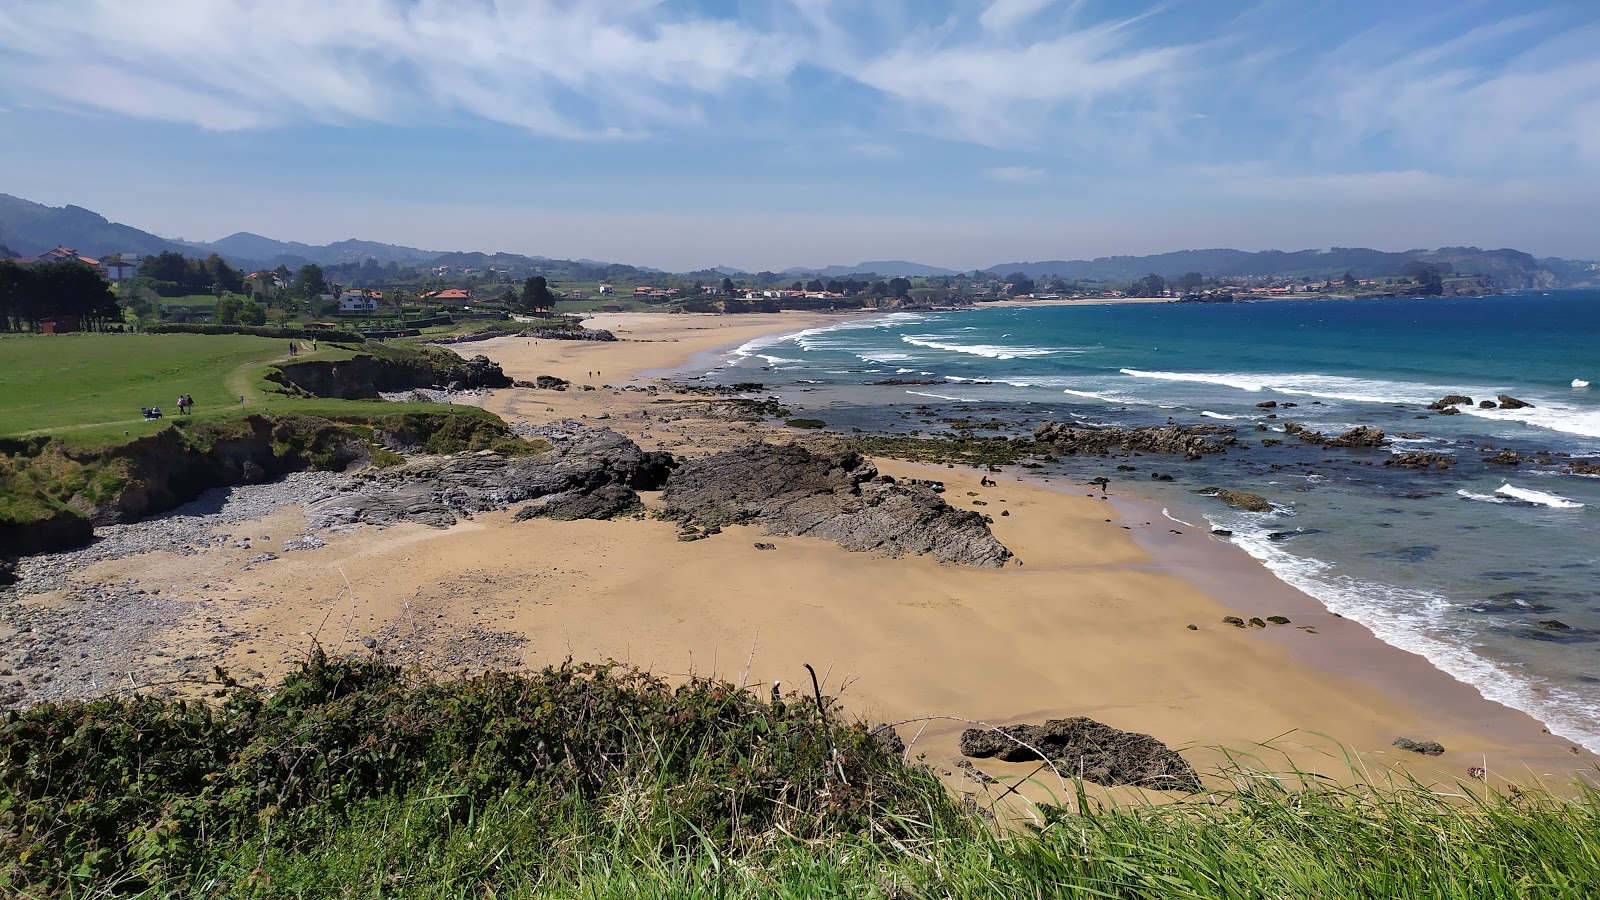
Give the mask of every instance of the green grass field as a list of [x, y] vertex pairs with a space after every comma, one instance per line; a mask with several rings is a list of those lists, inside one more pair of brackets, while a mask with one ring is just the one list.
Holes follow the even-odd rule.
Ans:
[[[325, 412], [361, 401], [297, 400], [270, 392], [263, 376], [273, 364], [289, 361], [287, 340], [240, 335], [144, 334], [83, 334], [61, 335], [0, 335], [0, 437], [48, 433], [75, 443], [91, 443], [156, 432], [178, 416], [176, 400], [180, 393], [193, 396], [199, 417], [266, 411]], [[305, 350], [294, 359], [349, 359], [353, 351], [324, 343], [313, 353], [306, 342], [298, 342]], [[160, 406], [166, 420], [150, 422], [141, 418], [140, 407]]]

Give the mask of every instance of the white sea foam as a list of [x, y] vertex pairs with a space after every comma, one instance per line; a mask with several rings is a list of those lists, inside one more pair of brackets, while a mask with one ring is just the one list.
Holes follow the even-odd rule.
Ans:
[[950, 401], [963, 402], [983, 402], [976, 399], [959, 397], [926, 392], [907, 390], [906, 394]]
[[1054, 355], [1064, 351], [1050, 348], [1028, 347], [1016, 347], [1004, 345], [980, 344], [967, 345], [938, 340], [939, 335], [902, 335], [900, 339], [904, 342], [915, 346], [979, 356], [992, 359], [1007, 360], [1018, 358], [1030, 358]]
[[1475, 688], [1485, 698], [1524, 712], [1543, 722], [1552, 733], [1568, 738], [1594, 752], [1600, 752], [1600, 722], [1573, 712], [1593, 709], [1592, 701], [1557, 687], [1531, 682], [1522, 671], [1482, 656], [1471, 649], [1472, 635], [1450, 624], [1445, 618], [1454, 605], [1446, 598], [1432, 592], [1385, 585], [1336, 574], [1332, 565], [1312, 558], [1294, 555], [1268, 538], [1266, 529], [1224, 524], [1208, 516], [1213, 525], [1234, 531], [1232, 540], [1280, 579], [1317, 599], [1326, 609], [1361, 623], [1386, 643], [1421, 656], [1448, 675]]
[[1546, 506], [1558, 509], [1574, 509], [1583, 508], [1584, 504], [1555, 494], [1517, 487], [1508, 483], [1497, 489], [1496, 493], [1529, 503]]
[[1172, 515], [1168, 509], [1168, 508], [1163, 507], [1161, 511], [1163, 516], [1174, 522], [1190, 527], [1200, 527], [1188, 522], [1180, 519]]
[[1576, 388], [1586, 388], [1590, 387], [1590, 381], [1574, 378], [1571, 383], [1571, 387]]
[[1199, 414], [1203, 417], [1225, 420], [1234, 420], [1241, 417], [1223, 414], [1207, 410], [1204, 410]]
[[798, 344], [804, 350], [830, 349], [831, 345], [825, 340], [818, 340], [834, 332], [867, 329], [879, 329], [923, 321], [927, 318], [919, 314], [895, 312], [870, 319], [845, 321], [832, 325], [804, 329], [793, 332], [762, 336], [749, 341], [732, 351], [735, 359], [758, 355], [758, 351], [788, 343]]
[[1458, 489], [1457, 495], [1465, 499], [1481, 502], [1485, 502], [1501, 504], [1514, 502], [1511, 498], [1489, 494], [1482, 494], [1473, 492], [1463, 489]]
[[1204, 373], [1152, 371], [1124, 368], [1119, 372], [1136, 378], [1220, 385], [1250, 392], [1272, 391], [1283, 394], [1358, 402], [1427, 404], [1453, 389], [1439, 386], [1315, 374], [1278, 373], [1274, 374]]
[[1485, 419], [1515, 422], [1586, 437], [1600, 438], [1600, 409], [1577, 407], [1533, 398], [1534, 406], [1517, 409], [1481, 409], [1474, 407], [1459, 407], [1463, 413]]

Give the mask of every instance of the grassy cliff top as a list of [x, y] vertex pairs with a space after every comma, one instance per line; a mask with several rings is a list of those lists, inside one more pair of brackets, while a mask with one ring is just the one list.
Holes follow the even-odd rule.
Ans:
[[[195, 399], [196, 419], [252, 413], [294, 413], [335, 417], [345, 411], [374, 412], [367, 402], [296, 398], [283, 395], [263, 377], [276, 365], [313, 360], [336, 361], [364, 354], [387, 358], [419, 358], [436, 351], [379, 344], [343, 345], [319, 342], [313, 352], [309, 340], [296, 341], [300, 353], [289, 356], [289, 340], [239, 335], [82, 333], [65, 335], [0, 335], [0, 438], [47, 434], [77, 446], [113, 443], [158, 432], [178, 417], [177, 396], [187, 393]], [[160, 406], [165, 419], [147, 422], [140, 414], [141, 407]], [[401, 412], [406, 408], [390, 405], [385, 412]]]

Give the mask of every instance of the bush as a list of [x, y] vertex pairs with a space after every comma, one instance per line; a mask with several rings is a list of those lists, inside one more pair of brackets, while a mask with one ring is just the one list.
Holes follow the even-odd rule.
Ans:
[[319, 329], [315, 330], [268, 326], [233, 325], [167, 322], [148, 326], [145, 330], [149, 333], [229, 334], [247, 335], [296, 340], [318, 340], [336, 343], [362, 343], [365, 339], [360, 333], [338, 329]]
[[546, 821], [536, 841], [558, 840], [556, 807], [574, 802], [631, 808], [628, 826], [653, 835], [667, 852], [779, 830], [804, 840], [841, 832], [899, 831], [898, 816], [928, 817], [924, 802], [937, 786], [926, 772], [910, 769], [862, 728], [822, 720], [811, 701], [769, 704], [728, 683], [698, 680], [678, 688], [638, 671], [613, 664], [551, 666], [532, 676], [493, 672], [472, 679], [438, 682], [411, 676], [379, 659], [330, 660], [318, 650], [269, 697], [228, 686], [221, 706], [147, 698], [44, 704], [6, 715], [0, 727], [0, 886], [57, 894], [70, 885], [141, 889], [189, 874], [249, 841], [280, 851], [312, 852], [364, 805], [391, 799], [413, 804], [440, 800], [445, 821], [465, 823], [488, 805], [516, 796]]

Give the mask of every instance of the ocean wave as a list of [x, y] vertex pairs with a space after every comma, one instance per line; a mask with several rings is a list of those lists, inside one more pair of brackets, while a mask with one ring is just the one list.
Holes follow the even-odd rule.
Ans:
[[1284, 394], [1354, 402], [1427, 404], [1454, 390], [1446, 387], [1411, 383], [1315, 374], [1296, 374], [1286, 373], [1264, 374], [1168, 372], [1121, 368], [1121, 374], [1146, 379], [1219, 385], [1254, 393], [1269, 391]]
[[1046, 348], [983, 344], [959, 344], [936, 340], [937, 335], [901, 335], [901, 341], [915, 346], [979, 356], [992, 359], [1007, 360], [1018, 358], [1032, 358], [1053, 355], [1063, 351]]
[[1457, 489], [1457, 495], [1465, 499], [1481, 502], [1485, 502], [1501, 504], [1516, 502], [1509, 497], [1497, 496], [1490, 494], [1482, 494], [1473, 492], [1463, 489]]
[[1459, 408], [1463, 413], [1485, 419], [1514, 422], [1585, 437], [1600, 438], [1600, 409], [1576, 407], [1533, 398], [1534, 406], [1517, 409], [1485, 409], [1463, 406]]
[[1583, 508], [1584, 504], [1555, 494], [1517, 487], [1508, 483], [1497, 489], [1496, 493], [1529, 503], [1559, 509], [1574, 509]]
[[982, 401], [972, 398], [965, 398], [910, 390], [904, 392], [909, 395], [919, 396], [949, 401], [973, 403]]
[[1228, 415], [1206, 410], [1202, 410], [1200, 414], [1203, 417], [1225, 420], [1237, 420], [1239, 416]]
[[1362, 624], [1383, 642], [1423, 657], [1440, 670], [1477, 690], [1482, 697], [1529, 714], [1546, 725], [1552, 733], [1565, 737], [1594, 752], [1600, 752], [1600, 722], [1572, 711], [1594, 709], [1593, 699], [1580, 697], [1566, 690], [1527, 680], [1518, 669], [1500, 664], [1471, 650], [1471, 635], [1449, 625], [1445, 618], [1455, 606], [1447, 598], [1429, 591], [1397, 587], [1335, 574], [1332, 564], [1290, 553], [1269, 539], [1264, 529], [1232, 527], [1208, 516], [1213, 525], [1234, 531], [1232, 541], [1268, 568], [1279, 579], [1318, 600], [1326, 609]]
[[1586, 388], [1590, 387], [1590, 381], [1575, 378], [1571, 382], [1571, 388]]
[[832, 349], [832, 345], [816, 340], [822, 336], [842, 331], [885, 328], [925, 321], [926, 317], [918, 314], [897, 312], [869, 319], [846, 321], [831, 325], [803, 329], [792, 332], [761, 336], [745, 343], [731, 352], [734, 357], [741, 358], [757, 355], [760, 350], [788, 343], [796, 343], [804, 350]]

